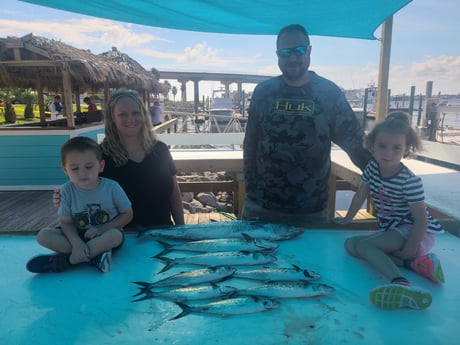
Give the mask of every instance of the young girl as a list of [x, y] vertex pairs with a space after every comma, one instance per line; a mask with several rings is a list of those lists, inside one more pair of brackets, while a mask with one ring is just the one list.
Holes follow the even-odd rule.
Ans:
[[428, 253], [434, 244], [433, 232], [439, 233], [444, 231], [439, 223], [428, 214], [424, 201], [424, 193], [421, 179], [413, 174], [400, 160], [408, 156], [410, 152], [420, 149], [420, 140], [410, 125], [408, 114], [402, 112], [393, 112], [382, 122], [376, 125], [366, 138], [366, 145], [374, 157], [366, 167], [361, 177], [361, 183], [344, 218], [334, 219], [338, 223], [345, 224], [351, 222], [370, 192], [375, 205], [375, 209], [379, 222], [380, 231], [375, 234], [351, 237], [345, 241], [345, 247], [350, 255], [366, 260], [392, 283], [376, 287], [370, 291], [370, 300], [376, 306], [383, 309], [394, 309], [406, 307], [417, 309], [426, 309], [431, 303], [431, 294], [426, 290], [412, 286], [402, 274], [397, 265], [407, 267], [437, 283], [444, 283], [443, 273], [436, 255]]

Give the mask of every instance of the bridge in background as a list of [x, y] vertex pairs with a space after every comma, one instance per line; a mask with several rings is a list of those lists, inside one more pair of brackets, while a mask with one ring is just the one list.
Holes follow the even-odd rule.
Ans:
[[237, 86], [238, 96], [242, 100], [242, 83], [252, 83], [256, 84], [272, 77], [272, 76], [253, 75], [241, 74], [219, 73], [193, 72], [177, 72], [159, 71], [160, 75], [160, 80], [174, 79], [181, 83], [181, 97], [182, 101], [186, 101], [186, 83], [190, 81], [194, 82], [194, 98], [195, 112], [198, 113], [199, 95], [199, 81], [220, 81], [224, 86], [225, 97], [229, 98], [230, 90], [229, 85], [236, 82]]

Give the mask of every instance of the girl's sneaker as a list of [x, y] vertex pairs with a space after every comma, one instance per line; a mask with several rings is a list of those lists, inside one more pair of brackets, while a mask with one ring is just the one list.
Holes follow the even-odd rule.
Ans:
[[56, 253], [58, 254], [40, 255], [36, 256], [29, 261], [26, 266], [27, 270], [34, 273], [40, 273], [61, 272], [67, 269], [70, 265], [68, 260], [69, 254], [64, 254]]
[[420, 309], [425, 309], [430, 306], [432, 299], [431, 293], [428, 291], [417, 287], [398, 284], [394, 283], [395, 284], [387, 284], [375, 287], [369, 292], [369, 297], [373, 305], [381, 309], [390, 310], [405, 308]]
[[412, 270], [421, 275], [427, 278], [435, 283], [444, 283], [445, 281], [443, 271], [441, 267], [440, 261], [434, 253], [429, 253], [429, 254], [417, 257], [410, 261], [409, 266]]

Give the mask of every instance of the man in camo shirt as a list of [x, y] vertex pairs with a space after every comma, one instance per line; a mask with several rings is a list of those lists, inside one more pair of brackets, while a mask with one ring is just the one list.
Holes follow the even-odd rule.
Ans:
[[362, 144], [364, 134], [360, 125], [344, 94], [336, 84], [309, 70], [311, 48], [308, 34], [303, 26], [295, 24], [287, 26], [280, 31], [277, 38], [277, 47], [278, 65], [283, 75], [259, 83], [254, 91], [251, 101], [244, 142], [244, 168], [246, 195], [242, 218], [285, 223], [300, 226], [306, 226], [326, 222], [327, 216], [328, 182], [331, 164], [330, 160], [331, 140], [347, 152], [354, 164], [363, 169], [371, 156]]

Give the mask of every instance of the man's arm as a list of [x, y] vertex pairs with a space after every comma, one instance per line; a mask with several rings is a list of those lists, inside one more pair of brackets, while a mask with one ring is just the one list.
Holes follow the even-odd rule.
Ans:
[[353, 163], [362, 170], [363, 170], [372, 157], [371, 153], [364, 147], [364, 132], [354, 113], [344, 95], [342, 93], [337, 102], [337, 107], [339, 111], [336, 115], [334, 129], [332, 133], [332, 141], [341, 147], [348, 155]]

